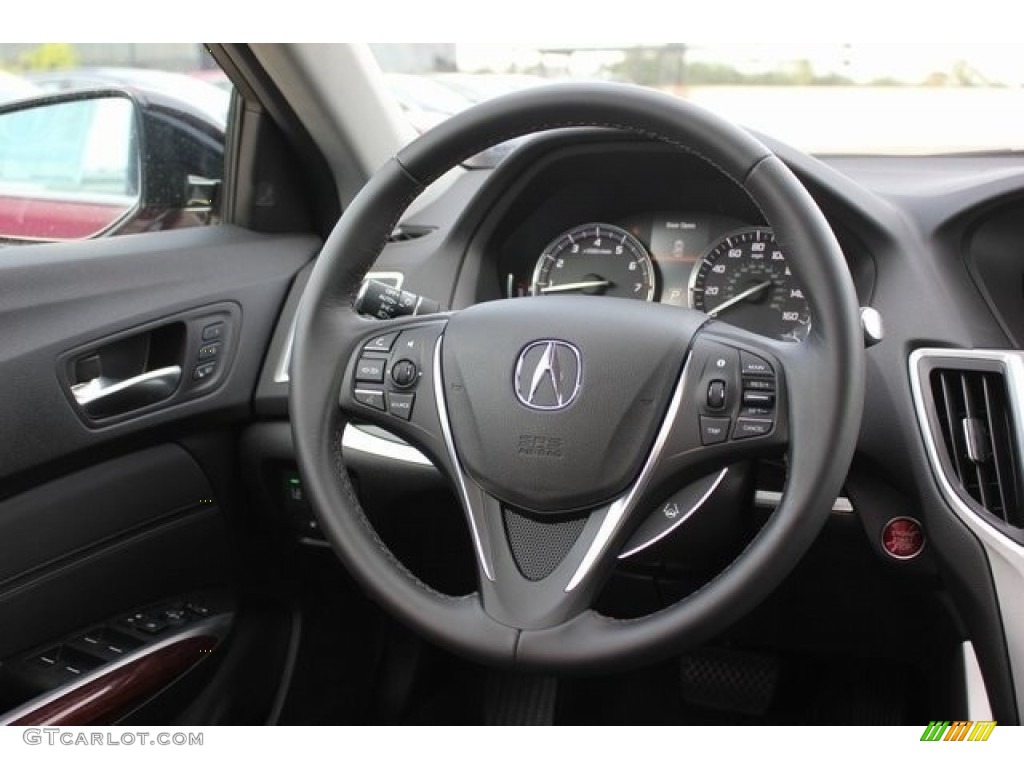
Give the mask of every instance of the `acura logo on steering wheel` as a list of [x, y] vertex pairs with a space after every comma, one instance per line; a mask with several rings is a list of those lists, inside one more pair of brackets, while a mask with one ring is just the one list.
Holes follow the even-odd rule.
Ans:
[[515, 370], [515, 391], [520, 402], [530, 408], [538, 410], [558, 410], [568, 407], [575, 399], [581, 388], [582, 370], [580, 351], [568, 342], [556, 340], [539, 340], [530, 344], [520, 353]]

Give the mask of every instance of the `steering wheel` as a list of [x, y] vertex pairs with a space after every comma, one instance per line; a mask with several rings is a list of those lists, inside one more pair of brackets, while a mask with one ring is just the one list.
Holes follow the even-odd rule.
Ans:
[[[318, 258], [298, 311], [291, 367], [290, 414], [298, 466], [323, 531], [355, 579], [383, 607], [439, 645], [487, 664], [533, 672], [577, 672], [653, 662], [713, 636], [764, 598], [789, 572], [822, 528], [850, 464], [859, 430], [864, 388], [864, 352], [856, 298], [844, 257], [818, 206], [785, 165], [749, 133], [677, 98], [630, 86], [589, 84], [545, 87], [488, 101], [450, 119], [407, 146], [377, 172], [342, 216]], [[748, 192], [774, 230], [807, 295], [814, 323], [803, 343], [774, 341], [713, 320], [696, 311], [624, 299], [578, 296], [519, 298], [487, 302], [454, 313], [380, 321], [359, 317], [352, 308], [360, 286], [406, 207], [427, 185], [468, 157], [506, 139], [548, 129], [587, 126], [627, 131], [695, 153], [712, 163]], [[622, 550], [668, 496], [689, 482], [744, 459], [785, 451], [788, 479], [779, 506], [738, 558], [703, 587], [677, 603], [640, 619], [618, 620], [599, 614], [591, 607]], [[477, 562], [478, 590], [467, 596], [442, 595], [420, 581], [393, 556], [366, 518], [346, 474], [341, 435], [349, 418], [379, 425], [420, 448], [449, 478], [463, 507]], [[751, 391], [771, 394], [751, 407]]]

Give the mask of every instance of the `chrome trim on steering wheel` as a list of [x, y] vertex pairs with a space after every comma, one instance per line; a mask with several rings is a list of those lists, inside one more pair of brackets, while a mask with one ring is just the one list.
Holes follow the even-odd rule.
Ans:
[[436, 405], [442, 432], [461, 500], [469, 523], [474, 546], [481, 568], [488, 580], [495, 581], [492, 567], [484, 551], [475, 510], [470, 500], [465, 482], [465, 476], [456, 452], [451, 432], [444, 394], [441, 364], [442, 341], [444, 337], [442, 332], [435, 345], [433, 368], [433, 377]]
[[719, 473], [710, 486], [701, 496], [686, 512], [679, 514], [670, 526], [652, 538], [633, 548], [618, 555], [618, 559], [622, 560], [648, 548], [667, 537], [701, 508], [714, 493], [724, 479], [730, 468], [724, 467]]
[[631, 512], [637, 499], [645, 489], [671, 431], [682, 401], [688, 374], [690, 356], [688, 352], [681, 373], [668, 408], [650, 453], [637, 479], [627, 492], [609, 506], [599, 529], [583, 559], [567, 585], [564, 591], [569, 592], [576, 588], [588, 574], [629, 512]]

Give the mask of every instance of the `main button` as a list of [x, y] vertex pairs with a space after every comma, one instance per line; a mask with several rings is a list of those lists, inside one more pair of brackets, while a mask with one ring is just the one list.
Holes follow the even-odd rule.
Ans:
[[743, 376], [773, 376], [774, 372], [770, 364], [766, 361], [748, 352], [740, 350], [741, 369]]

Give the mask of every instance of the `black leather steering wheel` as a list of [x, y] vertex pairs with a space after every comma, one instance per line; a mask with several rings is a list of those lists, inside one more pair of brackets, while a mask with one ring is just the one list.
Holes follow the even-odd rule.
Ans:
[[[593, 84], [547, 87], [496, 99], [459, 114], [417, 139], [381, 168], [343, 215], [321, 252], [299, 308], [291, 368], [291, 422], [299, 469], [324, 532], [358, 583], [386, 609], [438, 644], [483, 662], [528, 671], [583, 671], [655, 661], [710, 637], [763, 599], [792, 568], [822, 527], [847, 471], [858, 434], [863, 400], [864, 354], [856, 297], [842, 252], [817, 205], [784, 164], [751, 135], [684, 101], [635, 87]], [[543, 297], [490, 301], [452, 314], [382, 321], [363, 319], [352, 310], [357, 291], [404, 210], [426, 186], [464, 159], [507, 139], [547, 129], [590, 125], [639, 134], [703, 156], [745, 189], [764, 214], [807, 293], [814, 323], [804, 343], [777, 342], [710, 319], [699, 312], [617, 298]], [[590, 607], [628, 539], [666, 496], [694, 479], [746, 458], [785, 450], [789, 477], [778, 509], [737, 559], [701, 589], [674, 605], [638, 620], [614, 620]], [[345, 473], [341, 434], [349, 417], [381, 425], [419, 447], [450, 477], [464, 510], [477, 557], [478, 591], [464, 598], [438, 594], [395, 559], [368, 522]], [[752, 387], [775, 393], [770, 406], [744, 411], [743, 392]]]

